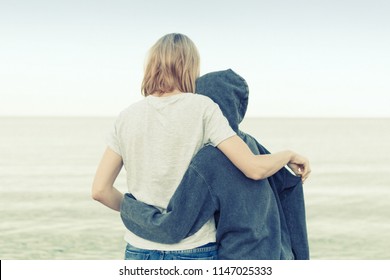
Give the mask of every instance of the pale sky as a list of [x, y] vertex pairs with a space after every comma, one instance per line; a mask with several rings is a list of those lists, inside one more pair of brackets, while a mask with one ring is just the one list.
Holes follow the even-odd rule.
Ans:
[[250, 91], [249, 106], [247, 116], [254, 117], [390, 117], [389, 103], [390, 83], [390, 1], [366, 0], [309, 0], [283, 1], [243, 0], [239, 1], [213, 0], [184, 1], [174, 0], [137, 1], [123, 0], [0, 0], [0, 115], [24, 115], [115, 116], [128, 105], [143, 98], [140, 91], [145, 56], [148, 50], [157, 39], [168, 33], [177, 32], [186, 34], [196, 43], [201, 56], [201, 74], [231, 68], [247, 80]]

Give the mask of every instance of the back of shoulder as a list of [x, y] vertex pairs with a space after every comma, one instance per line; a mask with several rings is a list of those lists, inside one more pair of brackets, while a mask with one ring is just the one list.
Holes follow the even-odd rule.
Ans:
[[144, 99], [137, 102], [133, 103], [127, 107], [122, 110], [117, 117], [117, 122], [121, 122], [130, 118], [133, 118], [142, 114], [145, 110], [146, 103]]
[[146, 98], [142, 98], [144, 99], [138, 101], [131, 104], [122, 111], [124, 113], [139, 110], [143, 110], [147, 104]]
[[216, 104], [212, 99], [206, 96], [199, 94], [191, 94], [189, 100], [192, 104], [198, 106], [202, 108], [209, 108], [215, 106]]
[[199, 102], [205, 103], [207, 104], [214, 103], [214, 101], [210, 98], [207, 96], [200, 94], [194, 93], [196, 94], [191, 94], [192, 97]]

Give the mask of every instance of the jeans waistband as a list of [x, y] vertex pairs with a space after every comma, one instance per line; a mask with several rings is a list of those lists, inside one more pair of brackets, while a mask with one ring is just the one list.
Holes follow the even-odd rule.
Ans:
[[143, 249], [135, 247], [128, 243], [127, 246], [128, 249], [135, 251], [144, 252], [155, 251], [171, 253], [188, 253], [207, 252], [215, 251], [219, 248], [218, 247], [217, 243], [213, 242], [191, 249], [179, 250], [165, 251], [167, 250], [153, 250]]

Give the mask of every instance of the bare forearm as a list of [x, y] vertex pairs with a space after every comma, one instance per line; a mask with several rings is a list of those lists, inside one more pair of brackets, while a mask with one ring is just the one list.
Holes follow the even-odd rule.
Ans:
[[121, 156], [117, 154], [109, 148], [107, 148], [98, 167], [94, 180], [92, 187], [92, 198], [100, 202], [113, 210], [120, 211], [120, 206], [123, 198], [123, 194], [116, 189], [113, 185], [123, 165], [123, 162]]
[[120, 211], [120, 206], [123, 198], [123, 194], [118, 190], [114, 187], [110, 187], [106, 188], [102, 188], [101, 191], [95, 192], [92, 194], [93, 198], [94, 199], [100, 202], [106, 206], [116, 211]]
[[302, 176], [302, 180], [304, 180], [310, 175], [310, 166], [307, 159], [291, 151], [284, 151], [272, 154], [264, 155], [254, 155], [252, 152], [243, 140], [237, 136], [232, 136], [219, 144], [217, 147], [229, 158], [234, 165], [238, 168], [249, 178], [256, 180], [264, 179], [274, 174], [287, 164], [294, 165], [294, 171], [298, 176]]
[[289, 151], [278, 152], [273, 154], [261, 155], [255, 155], [254, 158], [254, 164], [253, 162], [254, 172], [253, 179], [264, 179], [273, 175], [290, 162], [293, 156], [293, 152]]

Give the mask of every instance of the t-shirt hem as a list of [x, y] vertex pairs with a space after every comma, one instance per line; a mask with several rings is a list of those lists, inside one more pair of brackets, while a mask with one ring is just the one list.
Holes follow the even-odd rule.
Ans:
[[228, 139], [236, 135], [237, 135], [233, 130], [231, 133], [226, 135], [226, 136], [218, 138], [212, 143], [210, 144], [214, 147], [217, 147], [219, 144]]
[[109, 143], [107, 145], [108, 149], [109, 148], [114, 152], [120, 156], [122, 156], [119, 149], [118, 149]]

